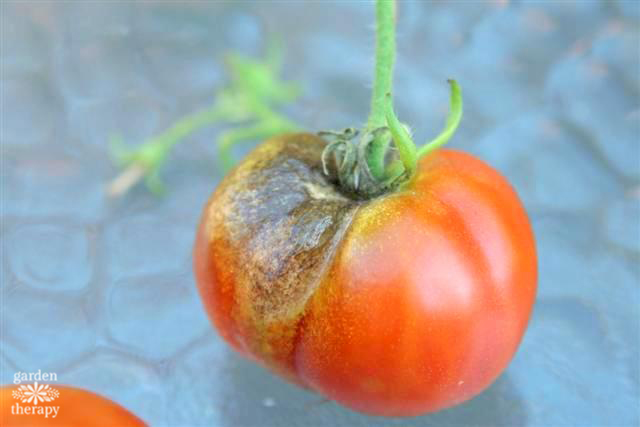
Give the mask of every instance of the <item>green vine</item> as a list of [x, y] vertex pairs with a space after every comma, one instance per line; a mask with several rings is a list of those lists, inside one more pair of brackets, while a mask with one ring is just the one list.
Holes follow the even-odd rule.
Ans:
[[281, 81], [277, 75], [280, 70], [281, 60], [280, 50], [273, 44], [265, 61], [259, 61], [238, 55], [230, 55], [227, 59], [228, 70], [231, 77], [230, 84], [218, 93], [212, 106], [186, 116], [180, 119], [168, 129], [133, 148], [126, 146], [120, 137], [111, 137], [110, 144], [112, 158], [124, 171], [109, 184], [108, 193], [115, 196], [125, 193], [140, 180], [144, 180], [149, 190], [157, 194], [164, 193], [164, 186], [160, 178], [160, 171], [174, 146], [202, 128], [218, 123], [234, 124], [242, 126], [222, 132], [217, 141], [219, 163], [223, 170], [227, 171], [234, 163], [231, 154], [231, 148], [239, 142], [265, 138], [297, 129], [296, 125], [278, 112], [277, 108], [293, 101], [299, 96], [300, 91], [297, 85]]
[[[281, 51], [272, 45], [264, 62], [237, 55], [229, 56], [227, 62], [231, 83], [218, 93], [212, 106], [201, 111], [185, 116], [164, 132], [149, 139], [134, 149], [127, 147], [120, 138], [111, 138], [111, 153], [124, 171], [109, 186], [109, 193], [115, 195], [122, 194], [141, 180], [145, 180], [148, 188], [155, 193], [162, 193], [164, 188], [160, 176], [160, 170], [174, 146], [201, 128], [217, 123], [234, 124], [238, 126], [220, 134], [217, 142], [219, 159], [223, 170], [227, 171], [233, 164], [231, 148], [240, 142], [266, 138], [285, 132], [298, 130], [298, 126], [280, 113], [277, 109], [295, 100], [300, 92], [296, 85], [278, 79], [281, 63]], [[320, 132], [328, 142], [321, 159], [325, 174], [335, 173], [338, 184], [344, 192], [361, 199], [368, 199], [393, 190], [412, 177], [416, 170], [419, 159], [444, 145], [454, 134], [461, 120], [463, 107], [461, 89], [455, 81], [451, 80], [450, 110], [444, 129], [438, 136], [418, 149], [408, 129], [395, 115], [392, 94], [393, 72], [396, 53], [395, 36], [396, 0], [376, 0], [376, 42], [374, 82], [371, 100], [371, 110], [367, 124], [362, 131], [348, 129], [342, 132]], [[334, 168], [327, 167], [330, 162], [336, 163]]]

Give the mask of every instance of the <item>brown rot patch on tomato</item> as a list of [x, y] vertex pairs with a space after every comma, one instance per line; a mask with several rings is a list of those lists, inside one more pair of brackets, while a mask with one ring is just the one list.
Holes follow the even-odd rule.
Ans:
[[288, 368], [297, 324], [309, 299], [324, 276], [325, 270], [357, 209], [358, 203], [342, 195], [323, 173], [320, 157], [326, 143], [321, 138], [307, 134], [293, 134], [269, 140], [252, 152], [222, 183], [211, 200], [205, 214], [205, 229], [211, 245], [225, 246], [227, 252], [226, 263], [221, 269], [234, 272], [234, 299], [232, 313], [240, 328], [251, 333], [245, 344], [258, 355]]

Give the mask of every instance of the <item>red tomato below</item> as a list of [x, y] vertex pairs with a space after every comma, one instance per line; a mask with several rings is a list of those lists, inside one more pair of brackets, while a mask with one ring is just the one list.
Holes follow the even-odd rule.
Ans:
[[36, 405], [31, 402], [23, 402], [12, 395], [13, 391], [18, 390], [19, 386], [8, 385], [0, 387], [0, 425], [7, 427], [25, 427], [48, 426], [71, 427], [145, 427], [145, 423], [130, 412], [110, 400], [92, 392], [69, 386], [51, 385], [60, 395], [50, 402], [40, 402]]

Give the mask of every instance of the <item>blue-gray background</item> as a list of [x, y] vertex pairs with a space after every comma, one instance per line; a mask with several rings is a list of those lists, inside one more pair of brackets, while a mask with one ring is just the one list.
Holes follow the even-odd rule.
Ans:
[[362, 416], [287, 384], [231, 352], [211, 329], [196, 294], [191, 269], [191, 244], [200, 209], [219, 179], [213, 143], [221, 128], [203, 130], [177, 149], [164, 173], [169, 195], [159, 200], [140, 187], [116, 202], [105, 196], [104, 186], [117, 172], [109, 162], [106, 141], [116, 131], [133, 145], [159, 132], [180, 116], [208, 105], [227, 78], [222, 59], [231, 49], [259, 57], [271, 33], [283, 35], [287, 77], [301, 81], [306, 95], [288, 113], [310, 130], [336, 129], [364, 122], [367, 114], [373, 47], [373, 5], [366, 2], [281, 2], [181, 4], [177, 2], [2, 2], [1, 79], [2, 275], [1, 382], [11, 382], [14, 371], [53, 371], [60, 381], [97, 391], [124, 405], [154, 426], [438, 426], [461, 425], [556, 426], [633, 426], [639, 421], [640, 156], [639, 3], [630, 1], [506, 1], [400, 2], [396, 83], [397, 111], [422, 141], [439, 131], [447, 109], [447, 77], [454, 77], [464, 86], [466, 106], [462, 127], [450, 145], [473, 152], [502, 171], [516, 187], [533, 221], [539, 250], [539, 293], [530, 327], [511, 366], [490, 389], [472, 401], [439, 414], [409, 419], [386, 419]]

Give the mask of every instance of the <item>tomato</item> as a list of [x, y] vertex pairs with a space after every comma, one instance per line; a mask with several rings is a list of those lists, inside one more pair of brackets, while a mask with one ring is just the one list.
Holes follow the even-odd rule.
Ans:
[[507, 366], [524, 334], [536, 295], [537, 267], [534, 239], [525, 210], [511, 186], [497, 171], [471, 155], [452, 150], [439, 149], [421, 159], [414, 177], [398, 190], [370, 200], [356, 200], [341, 193], [322, 172], [321, 154], [327, 143], [311, 134], [293, 134], [271, 139], [259, 146], [224, 179], [205, 207], [194, 247], [194, 270], [201, 297], [210, 318], [222, 337], [235, 349], [295, 383], [314, 390], [349, 407], [365, 413], [390, 416], [410, 416], [436, 411], [466, 401], [490, 385]]
[[[13, 397], [12, 392], [20, 386], [0, 386], [0, 425], [8, 427], [29, 426], [92, 427], [142, 427], [147, 424], [119, 405], [95, 393], [69, 386], [55, 385], [50, 386], [59, 392], [59, 396], [50, 402], [41, 402], [37, 405], [30, 403], [23, 403]], [[46, 419], [44, 414], [30, 413], [24, 413], [24, 408], [34, 412], [36, 407], [58, 407], [58, 411], [49, 413]], [[16, 413], [16, 404], [22, 408], [23, 413]]]

